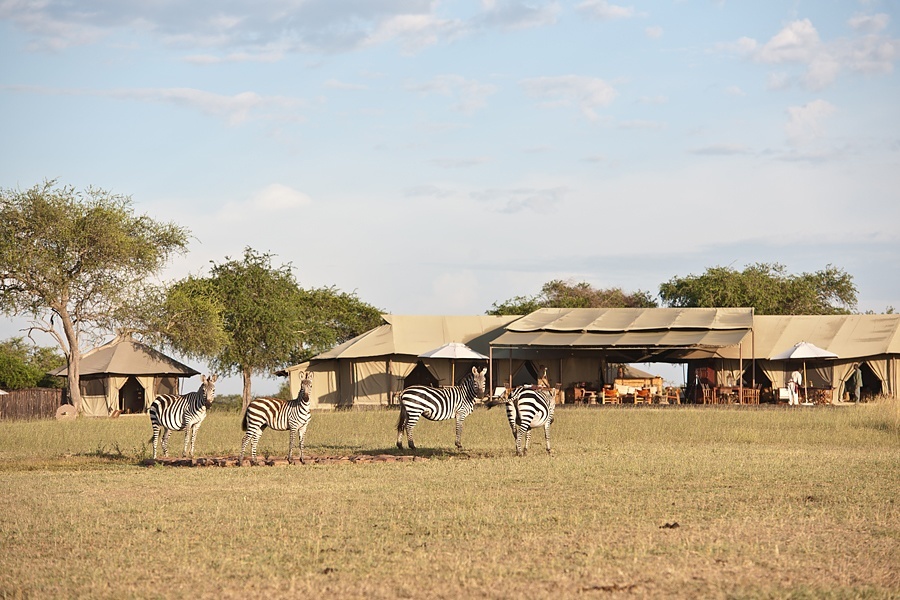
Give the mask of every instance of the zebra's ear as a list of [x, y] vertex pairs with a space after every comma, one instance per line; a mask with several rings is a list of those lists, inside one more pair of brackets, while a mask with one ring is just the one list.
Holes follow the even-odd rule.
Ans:
[[473, 376], [478, 374], [477, 367], [473, 366], [472, 369]]
[[487, 369], [486, 367], [482, 369], [481, 374], [482, 375], [486, 375], [487, 373]]

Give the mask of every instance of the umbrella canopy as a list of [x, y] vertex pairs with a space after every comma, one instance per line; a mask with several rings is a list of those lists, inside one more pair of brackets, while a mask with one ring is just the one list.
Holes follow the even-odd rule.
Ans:
[[455, 342], [450, 342], [432, 350], [426, 352], [419, 355], [419, 358], [439, 358], [451, 360], [451, 385], [455, 385], [455, 362], [460, 359], [465, 360], [487, 360], [488, 357], [473, 350], [463, 343]]
[[792, 347], [771, 357], [770, 360], [798, 360], [802, 361], [803, 367], [803, 377], [804, 395], [807, 400], [806, 404], [810, 404], [808, 394], [808, 385], [806, 369], [806, 361], [809, 359], [833, 359], [838, 358], [837, 354], [821, 348], [809, 342], [802, 341], [797, 343]]
[[823, 358], [838, 358], [837, 354], [823, 349], [811, 343], [804, 341], [800, 341], [792, 347], [771, 357], [770, 360], [797, 360]]
[[488, 357], [473, 350], [463, 343], [455, 342], [450, 342], [432, 350], [426, 352], [419, 355], [419, 358], [435, 358], [458, 359], [481, 360], [487, 360]]

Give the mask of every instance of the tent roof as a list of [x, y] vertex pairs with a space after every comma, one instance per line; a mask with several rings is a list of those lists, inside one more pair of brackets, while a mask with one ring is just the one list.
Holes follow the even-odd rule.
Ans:
[[[866, 314], [862, 315], [827, 315], [785, 316], [757, 315], [754, 319], [754, 352], [757, 358], [765, 359], [774, 356], [801, 341], [806, 341], [837, 355], [840, 360], [890, 354], [900, 354], [900, 314]], [[737, 358], [736, 351], [730, 349], [722, 353], [726, 358]]]
[[385, 323], [357, 337], [313, 358], [313, 360], [357, 358], [394, 355], [399, 354], [417, 357], [421, 354], [449, 342], [462, 342], [477, 352], [487, 355], [490, 341], [502, 333], [505, 326], [519, 318], [518, 316], [410, 316], [382, 314]]
[[[105, 375], [134, 376], [170, 376], [189, 377], [199, 374], [199, 372], [127, 336], [119, 336], [108, 343], [83, 354], [80, 364], [80, 376], [85, 377]], [[53, 372], [54, 375], [66, 376], [68, 368], [64, 367]]]
[[679, 308], [633, 309], [549, 308], [538, 310], [509, 325], [506, 333], [494, 340], [490, 345], [515, 347], [544, 346], [587, 348], [641, 348], [666, 347], [670, 348], [707, 347], [717, 348], [737, 345], [753, 327], [753, 310], [749, 308]]

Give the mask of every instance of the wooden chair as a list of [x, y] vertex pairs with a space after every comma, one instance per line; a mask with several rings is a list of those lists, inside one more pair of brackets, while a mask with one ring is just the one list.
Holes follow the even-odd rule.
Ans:
[[714, 388], [710, 387], [702, 387], [703, 400], [703, 404], [717, 404], [716, 392]]
[[620, 404], [620, 398], [618, 392], [615, 388], [604, 388], [602, 391], [602, 404]]
[[760, 391], [759, 387], [754, 388], [752, 387], [744, 387], [743, 390], [743, 394], [741, 400], [741, 404], [747, 404], [758, 405], [760, 398]]
[[662, 397], [665, 404], [680, 404], [680, 394], [678, 388], [672, 387], [667, 387]]
[[634, 397], [634, 403], [637, 404], [643, 403], [650, 404], [652, 403], [652, 399], [651, 392], [649, 388], [644, 388], [635, 390]]

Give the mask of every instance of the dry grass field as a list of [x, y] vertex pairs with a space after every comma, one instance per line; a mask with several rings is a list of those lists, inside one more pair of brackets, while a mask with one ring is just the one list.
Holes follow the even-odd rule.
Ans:
[[[343, 463], [244, 468], [143, 466], [151, 430], [146, 416], [105, 420], [0, 422], [0, 598], [241, 598], [245, 597], [404, 598], [897, 598], [900, 590], [900, 403], [884, 401], [859, 407], [782, 409], [724, 409], [712, 407], [560, 408], [553, 429], [554, 455], [547, 457], [538, 432], [529, 456], [517, 460], [503, 411], [478, 409], [464, 424], [464, 452], [453, 451], [453, 424], [421, 422], [415, 431], [422, 459], [410, 462]], [[314, 413], [307, 437], [308, 455], [394, 455], [396, 411]], [[242, 437], [237, 413], [213, 413], [198, 432], [198, 456], [236, 455]], [[287, 433], [265, 431], [259, 454], [284, 455]], [[175, 433], [169, 450], [180, 455], [183, 435]]]

